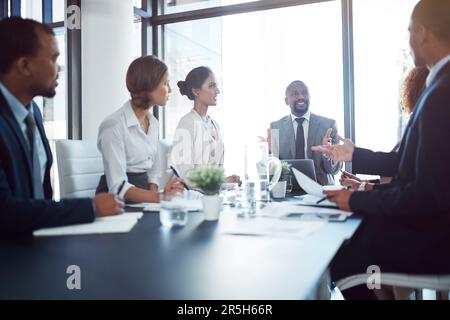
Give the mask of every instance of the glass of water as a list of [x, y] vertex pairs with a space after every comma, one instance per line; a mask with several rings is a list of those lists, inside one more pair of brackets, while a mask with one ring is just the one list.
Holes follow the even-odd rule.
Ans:
[[280, 178], [280, 181], [286, 181], [286, 193], [291, 193], [293, 188], [292, 180], [292, 176], [290, 175], [285, 175]]
[[236, 201], [236, 197], [238, 190], [238, 183], [223, 183], [221, 187], [221, 194], [223, 197], [223, 204], [230, 205], [234, 205]]
[[168, 196], [163, 194], [160, 195], [160, 221], [163, 226], [170, 227], [181, 227], [187, 224], [188, 218], [188, 212], [186, 194], [184, 193], [178, 193], [172, 196]]

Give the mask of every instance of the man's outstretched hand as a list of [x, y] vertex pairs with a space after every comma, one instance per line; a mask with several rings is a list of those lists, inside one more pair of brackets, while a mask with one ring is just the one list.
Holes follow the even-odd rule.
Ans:
[[[351, 140], [345, 139], [338, 135], [338, 139], [344, 144], [332, 145], [328, 143], [319, 146], [315, 146], [311, 148], [314, 151], [322, 153], [326, 157], [330, 159], [335, 161], [348, 162], [352, 161], [353, 154], [355, 146]], [[323, 138], [324, 142], [326, 138], [328, 138], [327, 135]]]

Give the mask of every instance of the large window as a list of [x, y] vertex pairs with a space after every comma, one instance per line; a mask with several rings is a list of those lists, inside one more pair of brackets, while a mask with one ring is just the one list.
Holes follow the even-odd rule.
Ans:
[[400, 138], [404, 124], [400, 106], [399, 93], [402, 80], [406, 72], [413, 64], [410, 56], [408, 27], [410, 15], [417, 0], [362, 0], [354, 2], [354, 46], [355, 88], [355, 121], [356, 141], [357, 145], [376, 150], [390, 151]]
[[164, 13], [174, 13], [193, 10], [202, 9], [213, 7], [243, 3], [252, 2], [259, 2], [255, 0], [164, 0]]
[[42, 1], [30, 0], [23, 0], [25, 1], [21, 1], [21, 13], [22, 17], [36, 20], [42, 22]]
[[217, 106], [210, 109], [211, 116], [218, 121], [224, 133], [225, 145], [225, 166], [227, 173], [241, 173], [243, 165], [242, 151], [245, 144], [256, 140], [258, 136], [265, 136], [270, 123], [290, 113], [289, 107], [284, 104], [285, 88], [290, 82], [297, 79], [302, 80], [309, 86], [311, 97], [311, 112], [337, 120], [339, 129], [343, 132], [343, 112], [341, 10], [340, 2], [333, 1], [301, 6], [178, 23], [166, 26], [166, 46], [165, 59], [169, 65], [172, 84], [174, 90], [166, 110], [166, 137], [171, 138], [180, 118], [192, 108], [192, 103], [185, 97], [180, 95], [176, 87], [176, 82], [184, 79], [189, 70], [197, 66], [204, 65], [211, 67], [217, 76], [221, 93]]

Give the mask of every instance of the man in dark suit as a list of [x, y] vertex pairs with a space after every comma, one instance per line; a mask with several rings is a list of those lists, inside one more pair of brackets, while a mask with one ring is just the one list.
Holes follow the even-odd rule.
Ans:
[[[350, 275], [365, 272], [368, 267], [374, 265], [379, 267], [382, 273], [387, 272], [425, 274], [450, 274], [450, 259], [447, 251], [450, 243], [450, 149], [445, 142], [450, 133], [450, 0], [421, 0], [413, 10], [410, 25], [410, 43], [414, 60], [417, 66], [426, 66], [431, 70], [427, 80], [427, 87], [418, 102], [413, 115], [406, 129], [398, 154], [379, 154], [387, 169], [391, 165], [391, 170], [395, 175], [388, 189], [365, 192], [340, 191], [336, 192], [326, 192], [341, 209], [354, 211], [363, 215], [364, 220], [360, 228], [348, 244], [341, 249], [333, 261], [331, 267], [331, 274], [334, 281]], [[358, 162], [363, 161], [368, 151], [354, 147], [348, 140], [341, 146], [321, 146], [313, 148], [336, 160]], [[372, 298], [374, 293], [363, 286], [343, 292], [352, 298]]]
[[0, 43], [2, 47], [0, 51], [0, 235], [8, 235], [28, 234], [37, 229], [71, 224], [92, 222], [96, 216], [105, 216], [117, 214], [123, 210], [123, 203], [113, 194], [101, 194], [92, 199], [79, 199], [63, 200], [59, 202], [52, 201], [52, 189], [50, 183], [50, 170], [52, 163], [52, 156], [43, 126], [41, 113], [32, 100], [35, 96], [54, 97], [57, 84], [59, 67], [56, 61], [59, 53], [53, 31], [44, 25], [32, 20], [13, 17], [0, 20]]
[[318, 144], [324, 143], [328, 143], [329, 139], [337, 144], [337, 128], [335, 120], [330, 119], [316, 115], [309, 110], [310, 100], [308, 87], [302, 81], [296, 80], [289, 84], [286, 89], [285, 103], [290, 107], [291, 114], [282, 118], [279, 120], [270, 124], [270, 140], [272, 154], [282, 160], [285, 159], [312, 159], [315, 167], [317, 182], [323, 185], [334, 184], [334, 175], [338, 173], [341, 167], [341, 163], [333, 161], [325, 157], [320, 153], [311, 151], [311, 147]]

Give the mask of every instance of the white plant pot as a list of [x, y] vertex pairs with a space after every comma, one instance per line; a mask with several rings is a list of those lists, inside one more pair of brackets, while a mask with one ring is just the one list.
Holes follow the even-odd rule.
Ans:
[[204, 195], [202, 198], [203, 209], [204, 213], [204, 219], [210, 221], [214, 221], [219, 219], [219, 215], [221, 207], [222, 199], [219, 195]]

